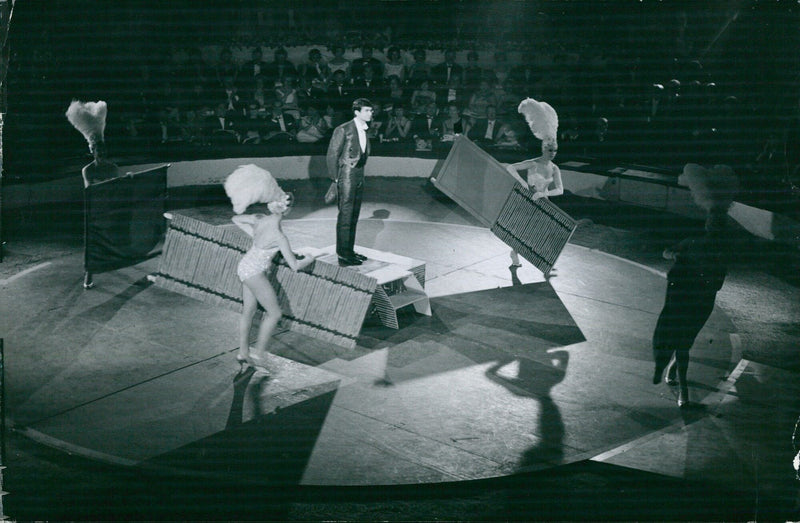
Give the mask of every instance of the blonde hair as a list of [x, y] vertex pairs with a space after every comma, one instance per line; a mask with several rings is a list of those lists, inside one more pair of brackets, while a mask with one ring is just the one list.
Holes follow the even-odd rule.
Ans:
[[269, 211], [273, 214], [283, 214], [291, 207], [292, 203], [292, 199], [290, 193], [285, 193], [281, 199], [269, 202], [267, 206]]

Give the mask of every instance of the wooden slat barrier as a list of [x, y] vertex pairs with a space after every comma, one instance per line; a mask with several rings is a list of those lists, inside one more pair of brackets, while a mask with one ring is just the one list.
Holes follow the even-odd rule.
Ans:
[[547, 199], [533, 200], [534, 190], [524, 188], [519, 184], [511, 192], [506, 203], [491, 230], [497, 237], [511, 247], [545, 274], [552, 268], [576, 227], [575, 221], [563, 211]]
[[548, 199], [532, 200], [533, 191], [525, 188], [496, 160], [465, 137], [460, 136], [455, 141], [448, 156], [438, 174], [432, 181], [435, 186], [483, 223], [499, 238], [545, 274], [549, 272], [576, 228], [576, 222]]
[[[273, 263], [268, 276], [278, 296], [285, 322], [291, 330], [342, 346], [354, 348], [377, 283], [375, 279], [351, 270], [317, 260], [305, 271], [293, 272], [282, 259]], [[172, 214], [157, 273], [150, 278], [160, 287], [236, 311], [242, 311], [242, 286], [235, 269], [253, 240], [239, 228], [214, 226], [179, 214]]]

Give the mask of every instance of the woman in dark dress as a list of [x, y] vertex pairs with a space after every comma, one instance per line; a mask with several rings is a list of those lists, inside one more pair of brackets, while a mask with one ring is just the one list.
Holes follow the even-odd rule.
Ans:
[[738, 187], [737, 179], [730, 167], [720, 165], [708, 170], [697, 164], [686, 164], [683, 175], [696, 203], [706, 211], [705, 235], [697, 238], [687, 238], [675, 246], [664, 251], [664, 257], [676, 261], [668, 274], [668, 283], [664, 305], [657, 322], [653, 337], [653, 351], [655, 363], [653, 383], [657, 385], [674, 355], [674, 360], [667, 374], [667, 383], [674, 384], [676, 370], [679, 393], [677, 402], [679, 407], [687, 406], [689, 399], [687, 375], [690, 350], [696, 337], [709, 317], [713, 309], [717, 291], [722, 287], [726, 274], [729, 251], [726, 231], [727, 213]]

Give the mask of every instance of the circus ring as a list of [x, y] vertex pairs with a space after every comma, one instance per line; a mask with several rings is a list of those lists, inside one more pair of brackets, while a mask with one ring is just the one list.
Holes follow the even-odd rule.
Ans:
[[[98, 290], [82, 291], [80, 257], [64, 258], [15, 279], [3, 288], [16, 299], [14, 315], [2, 315], [6, 334], [7, 411], [15, 429], [53, 447], [117, 465], [227, 476], [272, 484], [307, 485], [398, 485], [473, 480], [553, 467], [606, 454], [668, 429], [682, 420], [671, 388], [651, 385], [650, 337], [663, 299], [664, 275], [647, 267], [591, 249], [569, 244], [558, 261], [558, 277], [547, 280], [529, 264], [515, 271], [508, 268], [508, 248], [492, 234], [428, 195], [404, 200], [395, 194], [367, 194], [357, 244], [425, 260], [432, 317], [404, 314], [398, 331], [367, 321], [355, 349], [346, 350], [287, 331], [279, 333], [272, 347], [275, 372], [269, 379], [257, 373], [238, 374], [234, 359], [237, 315], [149, 285], [157, 259], [98, 277]], [[724, 396], [726, 378], [736, 371], [739, 355], [730, 335], [735, 330], [723, 310], [716, 309], [695, 344], [691, 374], [694, 401], [713, 407]], [[223, 160], [172, 166], [170, 185], [215, 185], [234, 166], [254, 162], [276, 173], [299, 172], [313, 179], [315, 158]], [[302, 203], [284, 227], [294, 244], [324, 247], [334, 238], [335, 209]], [[624, 182], [564, 168], [566, 190], [581, 193], [624, 194]], [[435, 172], [437, 160], [377, 159], [371, 159], [370, 168], [410, 179]], [[219, 224], [229, 222], [229, 209], [213, 206], [183, 210]], [[688, 194], [667, 186], [673, 206], [688, 208]]]

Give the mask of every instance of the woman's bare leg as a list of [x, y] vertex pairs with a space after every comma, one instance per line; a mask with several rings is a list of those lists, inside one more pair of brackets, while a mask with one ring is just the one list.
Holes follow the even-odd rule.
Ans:
[[238, 355], [242, 358], [247, 358], [249, 355], [249, 338], [254, 316], [257, 310], [258, 303], [256, 297], [247, 285], [243, 285], [243, 310], [240, 318], [239, 331], [239, 350]]
[[263, 359], [267, 351], [267, 346], [271, 337], [281, 318], [282, 314], [276, 294], [265, 275], [261, 274], [249, 278], [245, 283], [258, 302], [265, 309], [265, 316], [262, 318], [256, 343], [253, 352], [254, 359]]

